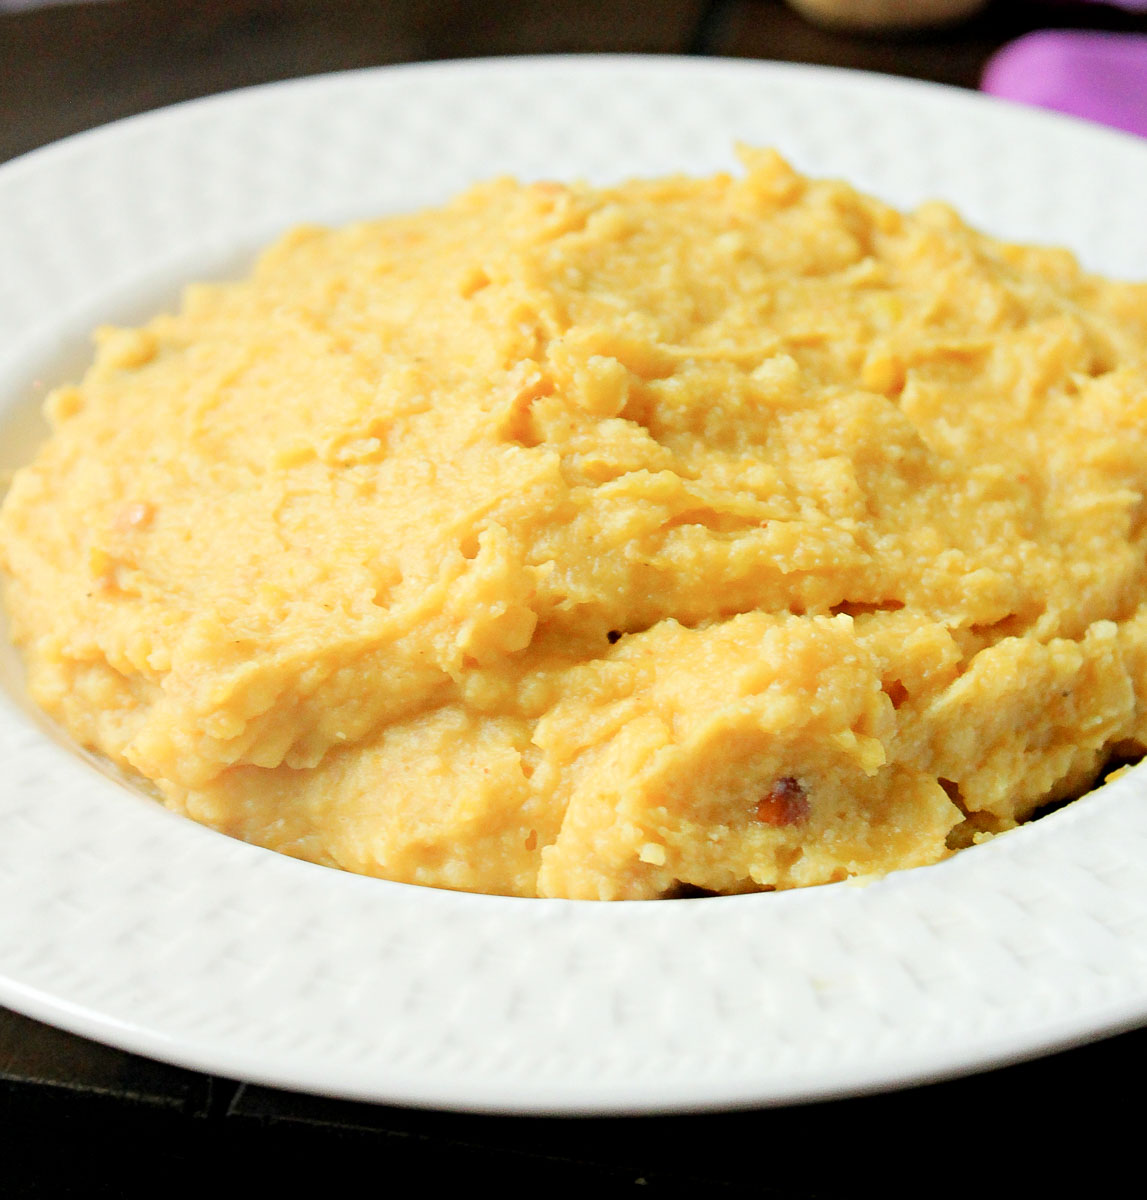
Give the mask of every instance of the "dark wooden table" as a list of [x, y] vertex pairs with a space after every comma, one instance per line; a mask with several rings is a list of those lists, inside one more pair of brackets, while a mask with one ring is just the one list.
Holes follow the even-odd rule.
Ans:
[[[567, 1184], [788, 1197], [837, 1197], [871, 1189], [895, 1197], [966, 1187], [993, 1193], [1014, 1187], [1064, 1189], [1080, 1181], [1101, 1194], [1113, 1188], [1123, 1166], [1138, 1180], [1138, 1066], [1147, 1062], [1147, 1031], [1136, 1031], [1030, 1063], [886, 1095], [787, 1108], [714, 1115], [611, 1119], [504, 1118], [408, 1110], [292, 1094], [173, 1068], [85, 1041], [0, 1009], [0, 1196], [120, 1197], [184, 1186], [359, 1188], [501, 1185], [502, 1191]], [[405, 0], [115, 0], [0, 14], [0, 161], [106, 121], [191, 97], [288, 77], [377, 64], [483, 55], [618, 51], [772, 58], [884, 71], [974, 88], [987, 57], [1000, 44], [1028, 30], [1052, 25], [1147, 32], [1147, 18], [1092, 5], [996, 1], [979, 18], [945, 31], [882, 39], [828, 33], [811, 26], [775, 0]]]

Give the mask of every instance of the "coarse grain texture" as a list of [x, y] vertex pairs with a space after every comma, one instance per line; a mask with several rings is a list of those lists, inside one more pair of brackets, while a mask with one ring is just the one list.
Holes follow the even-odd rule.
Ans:
[[743, 177], [671, 178], [604, 189], [495, 180], [432, 212], [334, 230], [299, 228], [266, 252], [250, 280], [188, 289], [182, 309], [136, 330], [103, 329], [87, 377], [50, 397], [53, 433], [34, 463], [18, 472], [0, 515], [0, 549], [12, 629], [27, 658], [33, 697], [77, 739], [152, 782], [166, 804], [229, 834], [325, 864], [402, 881], [503, 894], [612, 899], [669, 896], [684, 886], [727, 892], [814, 884], [930, 863], [1089, 785], [1109, 755], [1147, 741], [1147, 532], [1147, 287], [1089, 278], [1066, 251], [1005, 245], [974, 232], [939, 204], [904, 216], [840, 183], [806, 181], [772, 153], [748, 153]]

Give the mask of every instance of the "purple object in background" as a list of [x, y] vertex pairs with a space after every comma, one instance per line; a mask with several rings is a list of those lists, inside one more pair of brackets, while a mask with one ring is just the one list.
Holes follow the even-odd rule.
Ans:
[[1003, 47], [988, 62], [981, 82], [982, 89], [997, 96], [1040, 106], [1091, 120], [1147, 137], [1147, 35], [1057, 31], [1040, 31], [1025, 36]]

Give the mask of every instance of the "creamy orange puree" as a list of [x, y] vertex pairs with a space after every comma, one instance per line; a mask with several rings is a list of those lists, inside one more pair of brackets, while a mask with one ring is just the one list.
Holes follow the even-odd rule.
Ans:
[[674, 178], [604, 189], [493, 181], [432, 212], [334, 230], [299, 228], [266, 253], [249, 281], [189, 288], [181, 311], [134, 330], [100, 330], [96, 360], [81, 384], [56, 390], [47, 407], [55, 430], [34, 463], [16, 474], [0, 522], [12, 630], [27, 659], [33, 697], [79, 741], [151, 781], [167, 805], [229, 834], [317, 862], [406, 882], [528, 896], [635, 898], [671, 895], [683, 885], [722, 891], [793, 887], [928, 863], [1088, 786], [1111, 752], [1147, 740], [1147, 288], [1085, 276], [1067, 251], [1010, 246], [975, 233], [941, 205], [906, 216], [837, 182], [809, 182], [768, 153], [748, 155], [746, 177]]

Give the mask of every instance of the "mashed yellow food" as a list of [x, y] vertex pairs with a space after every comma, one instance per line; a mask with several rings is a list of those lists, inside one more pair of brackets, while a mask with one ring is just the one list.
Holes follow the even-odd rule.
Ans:
[[973, 232], [941, 205], [906, 216], [839, 183], [806, 181], [772, 154], [753, 154], [745, 178], [669, 179], [603, 189], [494, 181], [433, 212], [335, 230], [298, 229], [265, 254], [250, 281], [190, 288], [181, 311], [134, 330], [102, 330], [88, 376], [50, 398], [54, 435], [12, 484], [0, 521], [12, 629], [27, 658], [33, 696], [80, 741], [150, 780], [168, 805], [224, 832], [313, 861], [412, 883], [530, 896], [647, 898], [689, 886], [724, 891], [804, 885], [927, 863], [1089, 785], [1110, 753], [1147, 740], [1147, 287], [1087, 277], [1067, 252], [1002, 244]]

